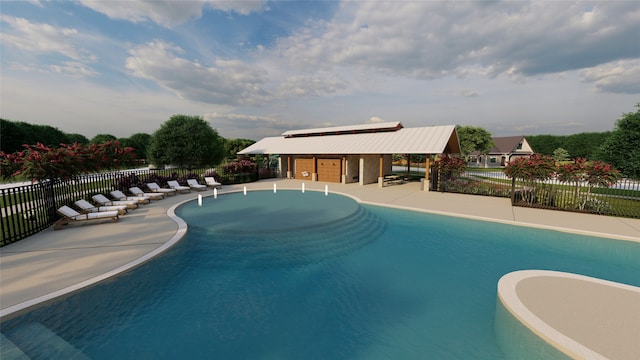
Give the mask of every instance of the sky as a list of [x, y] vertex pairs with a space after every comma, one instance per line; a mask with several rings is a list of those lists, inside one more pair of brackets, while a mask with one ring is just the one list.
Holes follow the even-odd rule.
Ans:
[[452, 124], [485, 128], [494, 136], [553, 134], [560, 135], [613, 130], [617, 119], [640, 102], [640, 1], [318, 1], [216, 1], [100, 0], [54, 1], [0, 1], [0, 116], [8, 120], [53, 126], [67, 133], [79, 133], [89, 138], [102, 133], [124, 138], [140, 132], [151, 134], [174, 114], [202, 116], [223, 137], [259, 140], [267, 136], [278, 136], [286, 130], [397, 121], [408, 127]]

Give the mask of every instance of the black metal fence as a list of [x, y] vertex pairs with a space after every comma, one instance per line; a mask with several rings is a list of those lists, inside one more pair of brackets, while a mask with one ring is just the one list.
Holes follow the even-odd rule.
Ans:
[[494, 196], [511, 198], [512, 205], [516, 206], [540, 208], [626, 217], [635, 218], [640, 218], [640, 180], [622, 179], [609, 187], [590, 186], [585, 183], [572, 183], [562, 182], [555, 178], [543, 181], [527, 182], [508, 178], [501, 169], [493, 169], [486, 171], [470, 168], [463, 175], [448, 179], [440, 178], [438, 182], [434, 185], [438, 191]]
[[71, 205], [79, 199], [91, 200], [91, 196], [100, 193], [107, 195], [112, 191], [117, 189], [127, 193], [130, 187], [137, 186], [147, 191], [146, 183], [157, 182], [161, 187], [165, 187], [168, 180], [176, 180], [182, 185], [187, 185], [186, 180], [192, 178], [198, 179], [202, 183], [205, 176], [211, 176], [224, 185], [229, 184], [253, 182], [260, 179], [278, 177], [277, 168], [259, 168], [255, 172], [238, 174], [225, 174], [212, 168], [192, 170], [174, 169], [149, 170], [145, 169], [83, 175], [66, 181], [43, 181], [32, 184], [0, 189], [0, 209], [1, 213], [0, 226], [1, 239], [0, 246], [4, 246], [34, 234], [47, 228], [60, 218], [55, 210], [64, 205]]

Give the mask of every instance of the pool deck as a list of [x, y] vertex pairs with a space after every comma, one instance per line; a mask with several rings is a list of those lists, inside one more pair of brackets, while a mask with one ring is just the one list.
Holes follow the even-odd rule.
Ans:
[[[171, 196], [130, 211], [115, 224], [109, 221], [97, 224], [72, 224], [61, 230], [51, 228], [0, 249], [0, 316], [8, 318], [37, 304], [102, 280], [145, 261], [166, 248], [170, 242], [179, 240], [184, 232], [184, 223], [168, 215], [168, 209], [182, 202], [196, 199], [198, 194], [203, 195], [205, 202], [214, 201], [212, 190]], [[479, 196], [422, 191], [418, 182], [380, 188], [375, 184], [363, 186], [356, 184], [327, 184], [329, 193], [338, 193], [354, 197], [363, 203], [380, 205], [517, 225], [529, 226], [630, 241], [640, 242], [640, 219], [632, 219], [517, 207], [512, 207], [509, 199]], [[302, 180], [272, 179], [248, 184], [224, 186], [217, 195], [241, 190], [246, 186], [247, 190], [272, 190], [275, 183], [278, 190], [291, 189], [301, 189]], [[304, 182], [306, 190], [324, 191], [326, 183], [314, 182]], [[639, 309], [618, 309], [638, 318]], [[638, 329], [640, 339], [640, 319]]]

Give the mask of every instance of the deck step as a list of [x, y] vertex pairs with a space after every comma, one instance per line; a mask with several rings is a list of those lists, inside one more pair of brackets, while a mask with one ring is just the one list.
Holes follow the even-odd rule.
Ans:
[[[29, 322], [18, 326], [4, 333], [6, 337], [24, 354], [31, 359], [57, 359], [80, 360], [89, 360], [89, 357], [42, 324], [38, 322]], [[5, 359], [3, 353], [2, 360]]]
[[0, 333], [0, 359], [5, 360], [22, 360], [24, 359], [29, 360], [29, 357], [19, 348], [10, 340], [3, 334]]

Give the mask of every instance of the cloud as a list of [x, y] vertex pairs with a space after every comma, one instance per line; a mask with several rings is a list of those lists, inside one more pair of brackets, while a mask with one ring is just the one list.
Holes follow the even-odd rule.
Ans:
[[23, 18], [7, 16], [1, 16], [0, 20], [10, 26], [9, 29], [3, 26], [3, 31], [1, 39], [2, 43], [19, 49], [27, 52], [39, 54], [47, 54], [56, 53], [77, 61], [90, 62], [96, 61], [96, 57], [92, 54], [76, 45], [80, 35], [75, 28], [58, 28], [48, 24], [42, 23], [35, 23]]
[[212, 104], [241, 105], [259, 105], [264, 104], [271, 99], [272, 95], [261, 86], [266, 82], [264, 71], [239, 60], [215, 60], [215, 66], [208, 67], [180, 57], [184, 52], [180, 47], [158, 40], [145, 44], [135, 47], [129, 51], [129, 56], [126, 60], [126, 67], [134, 76], [150, 80], [175, 93], [182, 98]]
[[280, 84], [277, 93], [279, 98], [284, 99], [294, 97], [318, 96], [322, 95], [331, 94], [343, 89], [347, 88], [348, 84], [346, 81], [335, 74], [329, 73], [317, 74], [311, 75], [299, 74], [295, 74], [288, 77]]
[[10, 64], [10, 69], [14, 71], [45, 73], [54, 73], [68, 75], [72, 77], [79, 78], [95, 76], [99, 76], [99, 73], [82, 63], [71, 61], [65, 61], [58, 65], [29, 65], [27, 64], [14, 62]]
[[598, 90], [605, 92], [633, 94], [640, 94], [640, 60], [631, 60], [627, 61], [618, 61], [587, 69], [580, 71], [584, 82], [592, 82]]
[[243, 138], [258, 139], [265, 136], [279, 136], [286, 130], [311, 127], [311, 124], [305, 124], [298, 121], [294, 122], [287, 122], [277, 115], [254, 115], [229, 112], [210, 112], [203, 115], [204, 119], [211, 122], [213, 127], [218, 129], [225, 137], [232, 138]]
[[373, 116], [369, 119], [370, 124], [371, 123], [381, 123], [385, 122], [385, 120], [379, 117]]
[[170, 28], [188, 21], [202, 16], [203, 9], [207, 7], [218, 10], [229, 12], [234, 12], [243, 15], [247, 15], [253, 12], [259, 12], [266, 9], [266, 0], [221, 1], [209, 1], [205, 0], [197, 1], [180, 1], [170, 0], [166, 1], [156, 0], [128, 0], [125, 6], [115, 6], [112, 2], [97, 0], [80, 0], [81, 4], [95, 11], [103, 14], [113, 19], [120, 19], [135, 23], [150, 21], [154, 22], [164, 27]]
[[343, 5], [341, 14], [329, 22], [314, 22], [306, 29], [279, 41], [274, 51], [294, 67], [325, 69], [338, 66], [362, 68], [386, 74], [417, 79], [432, 79], [450, 76], [467, 77], [474, 76], [487, 77], [520, 75], [534, 76], [586, 68], [620, 59], [640, 56], [640, 47], [629, 45], [637, 42], [637, 35], [640, 31], [640, 8], [633, 2], [568, 3], [564, 2], [436, 2], [426, 1], [374, 2], [348, 2]]

